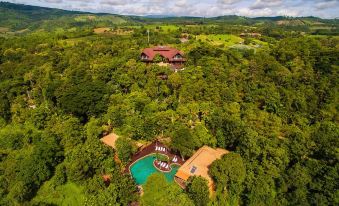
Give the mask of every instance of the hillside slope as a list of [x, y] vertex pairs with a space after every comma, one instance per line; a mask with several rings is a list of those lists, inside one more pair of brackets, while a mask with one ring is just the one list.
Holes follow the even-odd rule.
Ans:
[[110, 14], [93, 14], [88, 12], [70, 11], [58, 9], [33, 6], [19, 4], [15, 4], [6, 2], [0, 2], [0, 13], [3, 15], [0, 15], [0, 27], [7, 28], [15, 31], [19, 30], [28, 29], [32, 30], [39, 29], [51, 30], [53, 28], [58, 27], [67, 28], [83, 26], [112, 26], [116, 24], [121, 24], [130, 21], [128, 17]]
[[103, 13], [95, 13], [75, 11], [70, 11], [58, 9], [9, 3], [7, 2], [0, 2], [0, 32], [13, 31], [19, 33], [26, 31], [33, 31], [39, 29], [50, 31], [59, 28], [67, 29], [77, 27], [112, 27], [118, 25], [134, 25], [157, 24], [171, 24], [184, 25], [199, 24], [232, 25], [255, 26], [272, 26], [284, 28], [296, 28], [303, 31], [311, 31], [316, 34], [322, 34], [316, 31], [326, 31], [322, 33], [339, 34], [339, 19], [323, 19], [315, 17], [287, 17], [283, 16], [271, 17], [262, 17], [252, 18], [233, 15], [207, 18], [201, 17], [189, 17], [185, 16], [181, 17], [163, 16], [128, 16]]

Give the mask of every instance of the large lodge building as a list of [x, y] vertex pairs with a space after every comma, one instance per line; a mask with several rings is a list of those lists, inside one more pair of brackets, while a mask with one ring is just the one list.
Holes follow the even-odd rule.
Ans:
[[171, 66], [172, 69], [177, 70], [181, 68], [186, 60], [183, 56], [183, 52], [180, 51], [174, 48], [169, 47], [165, 46], [157, 46], [150, 48], [146, 48], [142, 51], [141, 55], [141, 59], [143, 62], [150, 63], [154, 63], [154, 59], [158, 54], [162, 58], [162, 62], [167, 64]]

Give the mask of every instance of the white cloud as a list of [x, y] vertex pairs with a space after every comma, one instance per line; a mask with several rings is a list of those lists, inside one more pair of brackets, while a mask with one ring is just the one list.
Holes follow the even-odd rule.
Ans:
[[243, 0], [218, 0], [218, 3], [225, 4], [232, 4], [239, 3]]
[[119, 0], [103, 0], [99, 3], [106, 5], [123, 5], [132, 4], [138, 2], [137, 0], [130, 0], [126, 1], [126, 0], [123, 1]]
[[205, 16], [207, 17], [225, 15], [238, 15], [254, 17], [261, 16], [276, 16], [280, 15], [295, 16], [303, 15], [304, 16], [318, 16], [328, 18], [334, 18], [339, 17], [339, 0], [7, 0], [12, 2], [43, 6], [54, 7], [65, 9], [80, 10], [85, 11], [102, 12], [131, 15], [150, 15], [154, 14], [167, 15], [190, 16]]
[[263, 16], [271, 16], [273, 15], [273, 11], [269, 8], [265, 8], [258, 11], [253, 10], [248, 8], [243, 8], [239, 9], [236, 13], [237, 15], [244, 16], [252, 17]]
[[339, 1], [337, 0], [329, 0], [327, 1], [322, 1], [317, 3], [316, 5], [316, 9], [321, 10], [327, 9], [330, 8], [337, 8], [339, 13]]
[[190, 3], [186, 0], [179, 0], [175, 2], [175, 6], [178, 7], [185, 7], [189, 5], [188, 3]]
[[281, 6], [283, 4], [283, 0], [256, 0], [256, 2], [249, 8], [254, 9], [259, 9], [275, 7]]
[[64, 1], [60, 0], [40, 0], [40, 1], [48, 3], [61, 3]]

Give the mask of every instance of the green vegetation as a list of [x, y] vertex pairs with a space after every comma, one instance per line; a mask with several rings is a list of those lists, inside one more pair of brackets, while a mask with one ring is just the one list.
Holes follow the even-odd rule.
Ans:
[[[202, 19], [190, 17], [155, 19], [140, 17], [107, 16], [102, 14], [91, 14], [0, 3], [1, 12], [0, 23], [1, 32], [0, 43], [0, 205], [42, 205], [46, 204], [67, 205], [126, 205], [136, 202], [146, 205], [271, 205], [338, 205], [338, 152], [339, 142], [338, 89], [339, 54], [338, 20], [324, 20], [316, 18], [300, 18], [296, 21], [285, 22], [287, 17], [249, 18], [232, 16]], [[203, 145], [227, 149], [232, 152], [211, 165], [210, 174], [216, 184], [216, 192], [208, 200], [205, 181], [193, 177], [185, 191], [174, 184], [167, 183], [164, 177], [158, 174], [150, 177], [144, 188], [144, 195], [140, 199], [135, 183], [129, 174], [123, 174], [124, 167], [134, 151], [131, 141], [152, 141], [160, 137], [170, 140], [168, 146], [186, 159]], [[170, 45], [184, 51], [187, 59], [184, 71], [174, 72], [166, 67], [141, 62], [139, 58], [142, 48], [154, 45]], [[123, 137], [116, 151], [104, 145], [99, 139], [114, 129]], [[241, 32], [259, 32], [263, 36], [255, 38], [244, 38], [244, 45], [235, 45]], [[219, 46], [208, 40], [197, 41], [194, 36], [207, 37], [229, 46]], [[333, 29], [312, 30], [315, 21], [322, 23]], [[112, 28], [108, 35], [93, 32], [95, 28]], [[190, 41], [183, 43], [179, 42], [182, 35], [188, 35]], [[130, 31], [120, 35], [116, 31], [125, 27]], [[122, 159], [123, 164], [114, 162], [115, 153]], [[147, 41], [147, 26], [151, 31], [149, 45]], [[262, 45], [259, 49], [253, 49], [257, 44]], [[98, 21], [86, 21], [91, 17]], [[300, 19], [308, 21], [301, 25]]]
[[169, 161], [169, 159], [167, 155], [164, 155], [160, 153], [156, 153], [156, 158], [158, 161], [167, 162]]
[[117, 139], [116, 144], [116, 149], [119, 159], [125, 164], [129, 162], [132, 156], [132, 155], [135, 151], [134, 145], [133, 144], [130, 139], [124, 138], [125, 137], [121, 137]]
[[246, 176], [246, 170], [242, 159], [239, 154], [230, 153], [223, 156], [222, 159], [216, 160], [212, 165], [210, 169], [210, 173], [216, 183], [217, 193], [218, 198], [216, 202], [220, 205], [239, 205], [240, 196], [238, 196], [242, 193], [243, 187], [242, 186]]
[[144, 186], [144, 193], [141, 200], [141, 205], [148, 206], [163, 206], [161, 205], [175, 206], [179, 205], [192, 206], [194, 205], [187, 195], [183, 191], [179, 186], [174, 183], [168, 183], [164, 175], [160, 173], [156, 173], [152, 175], [148, 178], [148, 179]]
[[187, 191], [189, 196], [193, 201], [196, 206], [204, 206], [208, 205], [209, 201], [209, 194], [208, 181], [205, 179], [199, 176], [193, 176], [188, 180]]
[[232, 45], [241, 43], [244, 41], [243, 39], [239, 37], [234, 35], [223, 34], [213, 35], [215, 34], [211, 34], [209, 35], [199, 35], [195, 38], [198, 40], [202, 40], [201, 41], [207, 42], [213, 45], [219, 45], [232, 46]]
[[80, 187], [73, 183], [68, 183], [60, 186], [54, 187], [51, 185], [49, 181], [42, 186], [38, 192], [36, 197], [32, 200], [32, 202], [38, 204], [38, 203], [42, 203], [60, 205], [83, 205], [85, 200], [85, 196], [84, 193]]

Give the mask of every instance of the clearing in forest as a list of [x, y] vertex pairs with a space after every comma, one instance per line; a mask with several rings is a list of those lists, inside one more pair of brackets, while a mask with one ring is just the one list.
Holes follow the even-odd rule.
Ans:
[[98, 16], [90, 15], [77, 15], [74, 19], [75, 21], [80, 22], [109, 22], [115, 24], [120, 24], [128, 22], [124, 19], [118, 16], [112, 15], [102, 15]]
[[201, 41], [210, 43], [214, 45], [224, 45], [228, 47], [230, 46], [244, 42], [245, 41], [241, 38], [237, 36], [229, 34], [211, 34], [207, 35], [198, 35], [196, 36], [196, 40], [201, 40]]
[[130, 28], [139, 29], [143, 27], [146, 29], [149, 29], [151, 31], [156, 31], [166, 33], [168, 33], [176, 31], [179, 29], [179, 26], [175, 25], [164, 25], [150, 24], [152, 25], [136, 26], [123, 26], [126, 28]]
[[111, 30], [111, 28], [106, 27], [102, 27], [100, 28], [96, 28], [94, 29], [94, 33], [99, 34], [107, 32], [110, 32]]
[[4, 27], [0, 27], [0, 33], [4, 33], [9, 31], [9, 28]]
[[96, 34], [104, 34], [121, 35], [128, 35], [134, 32], [132, 31], [134, 30], [123, 28], [124, 29], [117, 28], [119, 29], [115, 29], [107, 27], [99, 27], [101, 28], [96, 28], [92, 31]]

